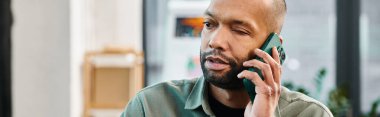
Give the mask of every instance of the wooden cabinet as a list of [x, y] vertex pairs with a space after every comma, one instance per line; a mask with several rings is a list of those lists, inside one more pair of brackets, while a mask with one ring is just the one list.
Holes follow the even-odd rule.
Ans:
[[143, 58], [142, 54], [138, 54], [131, 52], [105, 53], [107, 52], [92, 52], [86, 54], [84, 62], [83, 70], [84, 104], [84, 117], [88, 117], [92, 115], [91, 112], [92, 109], [118, 109], [122, 110], [128, 102], [139, 90], [143, 88], [144, 84], [143, 69]]

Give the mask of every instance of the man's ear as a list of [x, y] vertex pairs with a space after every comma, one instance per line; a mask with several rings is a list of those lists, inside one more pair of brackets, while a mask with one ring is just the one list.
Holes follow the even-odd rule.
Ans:
[[281, 44], [283, 44], [283, 38], [280, 34], [279, 37]]

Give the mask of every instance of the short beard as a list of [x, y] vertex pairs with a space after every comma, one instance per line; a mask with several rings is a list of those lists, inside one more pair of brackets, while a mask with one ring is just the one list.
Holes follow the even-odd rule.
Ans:
[[[244, 88], [243, 85], [242, 79], [237, 78], [237, 75], [245, 69], [247, 69], [242, 66], [242, 64], [238, 64], [235, 60], [224, 55], [218, 51], [210, 51], [208, 52], [200, 52], [200, 57], [201, 67], [203, 72], [203, 76], [204, 76], [206, 81], [216, 86], [224, 89], [235, 90], [240, 90]], [[220, 75], [213, 73], [209, 71], [205, 68], [206, 57], [210, 55], [213, 55], [218, 56], [228, 61], [228, 62], [230, 66], [231, 70], [226, 73]]]

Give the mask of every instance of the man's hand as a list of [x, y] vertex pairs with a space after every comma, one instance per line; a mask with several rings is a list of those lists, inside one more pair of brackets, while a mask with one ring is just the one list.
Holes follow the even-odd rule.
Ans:
[[255, 59], [244, 62], [242, 66], [249, 67], [254, 67], [260, 69], [263, 75], [264, 79], [263, 81], [256, 72], [245, 70], [241, 72], [238, 76], [238, 78], [245, 78], [251, 81], [255, 84], [256, 95], [253, 105], [250, 101], [247, 106], [244, 113], [245, 117], [274, 117], [274, 113], [280, 96], [281, 88], [281, 67], [278, 50], [274, 47], [272, 50], [273, 58], [267, 53], [257, 48], [255, 51], [256, 56], [261, 57], [265, 62], [265, 63]]

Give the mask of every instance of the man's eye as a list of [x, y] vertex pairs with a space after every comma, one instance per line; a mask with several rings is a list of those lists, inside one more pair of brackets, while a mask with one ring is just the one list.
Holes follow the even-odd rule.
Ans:
[[240, 35], [249, 35], [249, 33], [245, 31], [239, 30], [232, 30], [235, 32]]
[[211, 28], [212, 26], [210, 22], [203, 22], [204, 26], [207, 28]]

